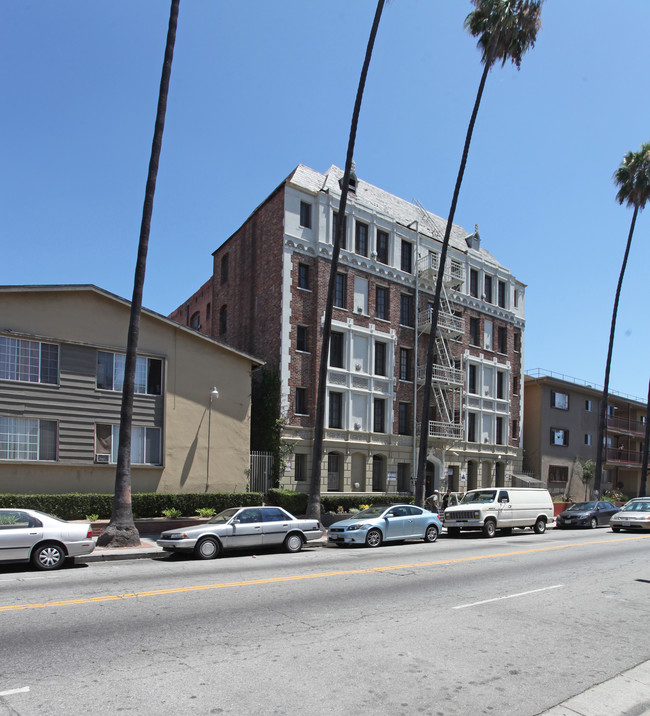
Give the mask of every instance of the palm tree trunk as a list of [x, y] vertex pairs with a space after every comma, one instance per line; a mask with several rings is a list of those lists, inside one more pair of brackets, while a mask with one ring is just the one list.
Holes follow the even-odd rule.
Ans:
[[645, 432], [645, 440], [643, 448], [642, 469], [639, 493], [638, 497], [645, 497], [647, 490], [647, 481], [648, 463], [650, 440], [650, 382], [649, 382], [646, 413]]
[[605, 449], [604, 442], [610, 373], [617, 314], [622, 284], [630, 250], [631, 243], [639, 208], [635, 206], [629, 232], [623, 261], [618, 281], [612, 315], [607, 358], [606, 363], [604, 384], [600, 407], [597, 443], [597, 455], [594, 482], [594, 488], [597, 498], [600, 499], [602, 477], [603, 455]]
[[135, 373], [146, 262], [156, 182], [165, 120], [166, 108], [180, 0], [172, 0], [156, 118], [143, 210], [128, 331], [121, 410], [119, 439], [113, 509], [109, 523], [96, 542], [101, 546], [131, 546], [140, 544], [139, 534], [134, 524], [131, 497], [131, 466], [130, 459]]
[[417, 471], [415, 503], [419, 506], [424, 506], [425, 493], [425, 473], [428, 442], [428, 428], [429, 406], [431, 397], [434, 351], [446, 257], [458, 199], [468, 157], [473, 131], [486, 81], [492, 62], [489, 58], [485, 64], [467, 132], [462, 156], [445, 231], [439, 265], [432, 311], [431, 330], [428, 340], [427, 349], [425, 381], [422, 394], [422, 406]]
[[346, 225], [345, 214], [358, 120], [369, 66], [385, 0], [378, 0], [376, 11], [368, 42], [363, 66], [358, 86], [351, 124], [341, 195], [338, 212], [339, 218], [335, 233], [323, 328], [320, 359], [312, 458], [309, 495], [307, 510], [307, 517], [320, 519], [320, 501], [322, 449], [323, 441], [327, 373], [331, 332], [331, 324], [336, 280], [342, 235]]

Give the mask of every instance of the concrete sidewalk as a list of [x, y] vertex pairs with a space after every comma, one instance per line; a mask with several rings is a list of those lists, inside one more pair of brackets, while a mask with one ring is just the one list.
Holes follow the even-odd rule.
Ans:
[[156, 543], [158, 535], [139, 536], [140, 537], [141, 546], [137, 547], [108, 548], [104, 547], [95, 547], [95, 549], [91, 554], [78, 557], [75, 558], [75, 563], [85, 563], [107, 561], [116, 561], [149, 558], [159, 558], [168, 555]]
[[650, 660], [622, 673], [606, 681], [596, 685], [550, 709], [540, 713], [538, 716], [650, 716]]

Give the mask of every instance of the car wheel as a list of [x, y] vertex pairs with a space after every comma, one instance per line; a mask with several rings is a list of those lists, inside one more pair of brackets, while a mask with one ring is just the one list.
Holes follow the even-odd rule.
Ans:
[[590, 528], [592, 529], [596, 529], [598, 525], [597, 519], [594, 516], [590, 521]]
[[221, 553], [221, 547], [218, 541], [213, 538], [204, 538], [197, 543], [194, 551], [197, 558], [204, 560], [208, 560], [216, 558]]
[[611, 527], [612, 532], [613, 532], [617, 533], [621, 531], [621, 528], [619, 527]]
[[447, 533], [448, 537], [455, 538], [459, 536], [461, 531], [460, 528], [456, 527], [448, 527], [447, 529]]
[[370, 547], [379, 547], [382, 543], [382, 537], [381, 532], [377, 529], [372, 529], [367, 533], [366, 540], [366, 545]]
[[66, 555], [64, 550], [61, 546], [51, 543], [42, 545], [36, 548], [32, 554], [31, 559], [33, 566], [42, 570], [52, 570], [61, 568], [65, 561]]
[[482, 529], [483, 535], [488, 538], [493, 538], [496, 533], [496, 524], [493, 519], [489, 519], [485, 521]]
[[425, 532], [424, 541], [429, 543], [433, 543], [437, 541], [438, 537], [438, 528], [434, 525], [429, 525]]
[[302, 549], [303, 543], [302, 537], [298, 534], [294, 533], [287, 536], [284, 541], [284, 548], [287, 552], [294, 553], [298, 552]]
[[546, 521], [542, 518], [540, 516], [536, 522], [533, 527], [533, 529], [536, 534], [543, 534], [546, 530]]

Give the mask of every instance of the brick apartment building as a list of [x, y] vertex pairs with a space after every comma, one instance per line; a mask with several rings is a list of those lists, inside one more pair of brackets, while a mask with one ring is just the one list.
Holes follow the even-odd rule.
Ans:
[[[445, 221], [418, 206], [351, 176], [345, 231], [337, 278], [328, 375], [322, 489], [331, 492], [412, 491], [420, 394], [433, 297]], [[238, 349], [258, 356], [277, 369], [280, 382], [280, 414], [286, 419], [282, 436], [294, 449], [282, 479], [283, 485], [306, 492], [309, 478], [321, 330], [343, 172], [333, 165], [324, 175], [301, 164], [258, 206], [238, 230], [214, 252], [212, 278], [169, 316]], [[464, 490], [488, 484], [516, 484], [521, 466], [522, 381], [525, 286], [481, 246], [478, 228], [472, 234], [455, 225], [451, 233], [438, 333], [429, 426], [427, 494], [436, 489]]]

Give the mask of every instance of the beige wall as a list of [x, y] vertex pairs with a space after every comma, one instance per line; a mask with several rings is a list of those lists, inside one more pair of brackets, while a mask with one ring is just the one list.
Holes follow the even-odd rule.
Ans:
[[[245, 472], [249, 465], [251, 368], [258, 363], [252, 359], [149, 312], [142, 312], [138, 354], [162, 358], [165, 366], [164, 399], [164, 422], [162, 434], [163, 466], [132, 467], [133, 491], [197, 492], [210, 491], [245, 491], [247, 480]], [[0, 333], [58, 343], [70, 343], [117, 352], [125, 350], [130, 307], [128, 303], [98, 290], [77, 288], [8, 290], [0, 288]], [[69, 491], [113, 493], [115, 465], [94, 465], [94, 453], [61, 463], [0, 461], [0, 492], [49, 492]], [[88, 422], [98, 422], [107, 394], [92, 387], [80, 397], [88, 403]], [[17, 414], [16, 401], [7, 405], [7, 381], [0, 383], [0, 413]], [[55, 387], [51, 392], [52, 400], [39, 417], [58, 418], [47, 409], [57, 411]], [[213, 401], [210, 414], [210, 393], [213, 386], [219, 389], [219, 399]], [[20, 384], [26, 393], [33, 384]], [[208, 436], [210, 440], [209, 472], [208, 476]]]

